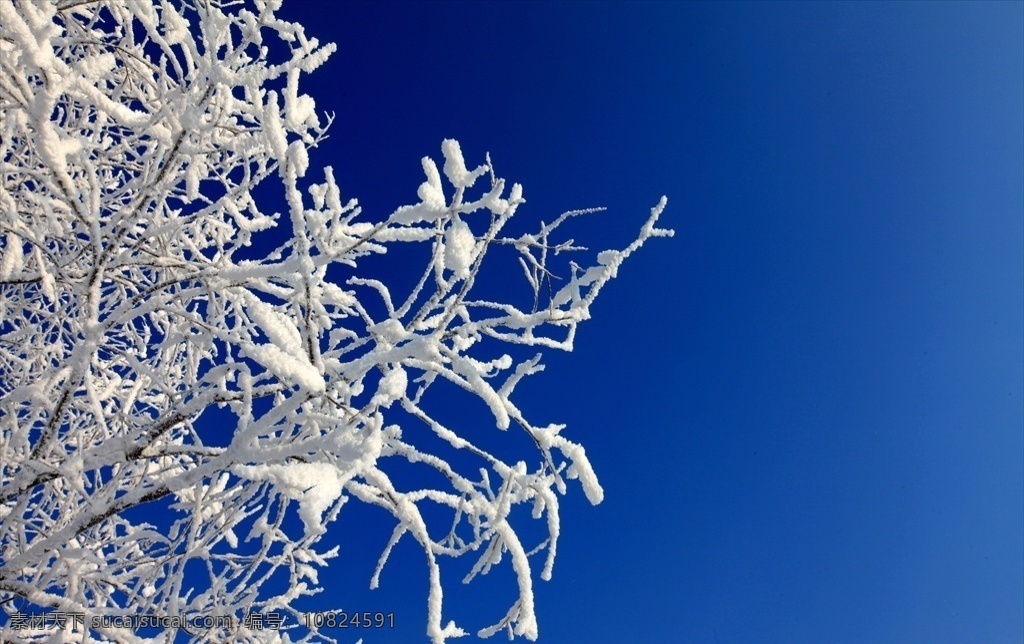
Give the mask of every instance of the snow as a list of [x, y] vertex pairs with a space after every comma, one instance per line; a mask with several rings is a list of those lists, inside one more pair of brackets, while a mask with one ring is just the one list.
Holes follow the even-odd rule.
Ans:
[[266, 136], [276, 159], [283, 161], [287, 155], [287, 137], [282, 122], [278, 100], [278, 94], [274, 91], [268, 91], [263, 116]]
[[297, 177], [304, 177], [309, 166], [309, 158], [306, 145], [299, 141], [293, 141], [288, 148], [288, 161], [294, 169]]
[[323, 394], [326, 389], [326, 383], [323, 376], [309, 361], [305, 356], [288, 353], [275, 344], [250, 344], [244, 347], [248, 355], [277, 376], [285, 383], [294, 383], [315, 395]]
[[442, 144], [442, 151], [446, 161], [443, 169], [446, 176], [455, 188], [466, 188], [473, 185], [476, 179], [487, 171], [487, 166], [482, 165], [471, 171], [467, 170], [459, 142], [452, 139], [445, 139]]
[[321, 286], [321, 298], [325, 303], [330, 304], [344, 308], [348, 308], [355, 304], [356, 300], [355, 296], [351, 293], [343, 290], [335, 284], [328, 282], [324, 282]]
[[423, 205], [428, 209], [432, 211], [440, 212], [446, 207], [444, 195], [440, 187], [436, 187], [428, 182], [424, 182], [419, 187], [417, 193], [420, 198]]
[[396, 366], [388, 371], [379, 383], [378, 390], [373, 399], [373, 403], [385, 408], [390, 407], [393, 402], [400, 399], [405, 395], [408, 384], [408, 377], [406, 371], [400, 366]]
[[594, 505], [601, 503], [604, 497], [604, 492], [590, 463], [586, 457], [584, 448], [573, 443], [562, 446], [564, 451], [574, 461], [567, 473], [567, 477], [571, 479], [578, 478], [589, 501]]
[[11, 278], [16, 272], [20, 272], [23, 267], [23, 245], [20, 237], [12, 233], [6, 234], [2, 257], [0, 257], [0, 280], [6, 280]]
[[299, 513], [307, 534], [318, 534], [326, 531], [322, 521], [324, 512], [341, 496], [345, 483], [352, 474], [345, 475], [333, 465], [325, 463], [305, 463], [297, 462], [282, 464], [237, 465], [231, 469], [235, 475], [252, 481], [266, 481], [275, 485], [276, 489], [287, 497], [298, 501], [300, 506]]
[[452, 222], [445, 235], [444, 258], [446, 268], [452, 271], [460, 279], [464, 279], [470, 276], [470, 268], [475, 258], [476, 246], [476, 240], [468, 224], [457, 216], [454, 216]]
[[530, 567], [526, 553], [518, 537], [508, 524], [503, 521], [496, 528], [512, 557], [513, 568], [516, 573], [519, 589], [519, 613], [514, 630], [515, 634], [524, 636], [534, 642], [538, 636], [538, 625], [536, 619]]
[[469, 359], [461, 356], [449, 355], [452, 365], [452, 369], [466, 380], [471, 390], [487, 404], [495, 418], [498, 428], [504, 430], [508, 428], [510, 423], [510, 418], [505, 401], [482, 376], [479, 366]]
[[552, 425], [543, 429], [535, 430], [533, 434], [538, 443], [545, 449], [557, 448], [570, 459], [571, 464], [567, 472], [567, 478], [579, 480], [589, 501], [594, 505], [600, 504], [604, 497], [604, 491], [589, 460], [583, 447], [559, 435], [565, 425]]
[[288, 72], [287, 86], [284, 92], [285, 104], [285, 117], [288, 127], [293, 130], [298, 130], [308, 125], [315, 127], [320, 126], [315, 111], [315, 102], [313, 98], [307, 95], [298, 95], [298, 89], [299, 69], [293, 69]]
[[46, 263], [38, 246], [33, 246], [33, 253], [35, 264], [41, 278], [40, 283], [42, 292], [50, 303], [54, 303], [57, 301], [56, 290], [56, 283], [55, 278], [52, 273], [48, 271]]
[[389, 349], [394, 347], [408, 338], [410, 334], [407, 332], [402, 323], [395, 319], [390, 318], [368, 328], [368, 331], [380, 342], [382, 347]]
[[302, 352], [302, 342], [301, 335], [292, 318], [279, 308], [269, 304], [246, 292], [246, 311], [250, 318], [267, 337], [284, 352], [294, 355]]
[[162, 16], [165, 26], [164, 31], [167, 42], [172, 45], [184, 43], [189, 35], [188, 30], [188, 21], [181, 16], [170, 3], [162, 4]]

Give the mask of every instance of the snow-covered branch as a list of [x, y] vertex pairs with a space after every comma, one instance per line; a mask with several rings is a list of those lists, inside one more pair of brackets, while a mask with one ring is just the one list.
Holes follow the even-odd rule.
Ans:
[[[336, 554], [317, 545], [349, 497], [383, 507], [398, 523], [373, 579], [374, 586], [395, 542], [407, 533], [424, 549], [430, 577], [428, 636], [437, 643], [467, 632], [442, 616], [443, 560], [472, 553], [479, 558], [467, 582], [510, 553], [520, 596], [492, 629], [537, 639], [530, 555], [547, 551], [540, 577], [550, 579], [559, 532], [558, 497], [577, 478], [590, 502], [599, 503], [604, 494], [583, 447], [563, 436], [563, 425], [534, 426], [512, 400], [521, 379], [544, 370], [536, 346], [571, 350], [577, 325], [590, 317], [590, 304], [626, 258], [650, 238], [672, 234], [657, 227], [664, 197], [626, 249], [599, 253], [592, 267], [575, 266], [555, 289], [555, 256], [583, 248], [557, 239], [560, 224], [588, 211], [569, 212], [531, 234], [511, 236], [503, 231], [525, 202], [522, 187], [497, 177], [490, 159], [470, 170], [456, 140], [442, 142], [443, 167], [426, 156], [416, 202], [383, 217], [364, 217], [356, 200], [343, 201], [331, 167], [314, 183], [309, 155], [327, 132], [310, 97], [299, 93], [299, 81], [334, 51], [274, 14], [279, 3], [147, 0], [41, 3], [0, 0], [0, 603], [10, 613], [27, 604], [92, 615], [236, 615], [234, 624], [201, 635], [216, 641], [272, 641], [279, 633], [246, 628], [241, 617], [251, 611], [283, 610], [304, 641], [332, 641], [324, 633], [302, 631], [293, 602], [318, 590], [317, 570]], [[524, 432], [538, 451], [507, 463], [425, 411], [438, 377], [487, 405], [497, 429]], [[364, 269], [366, 257], [413, 245], [430, 249], [414, 288], [402, 293]], [[525, 274], [525, 303], [499, 301], [480, 283], [483, 261], [500, 246], [516, 250], [509, 275]], [[388, 472], [399, 461], [441, 473], [449, 487], [400, 489]], [[530, 503], [549, 534], [537, 549], [524, 542], [509, 513], [520, 503]], [[252, 190], [271, 176], [282, 182], [288, 217], [262, 211]], [[0, 638], [24, 641], [80, 641], [81, 633], [50, 628], [13, 631], [9, 623]], [[424, 502], [448, 508], [454, 520], [438, 531], [420, 510]], [[100, 628], [92, 635], [118, 642], [144, 641], [129, 629]], [[201, 417], [214, 406], [230, 410], [233, 424], [212, 426]], [[451, 464], [456, 451], [479, 461], [470, 475]], [[295, 507], [302, 528], [293, 530], [284, 519]], [[252, 243], [278, 240], [253, 259]], [[159, 521], [142, 510], [160, 508]], [[269, 579], [287, 576], [285, 589]]]

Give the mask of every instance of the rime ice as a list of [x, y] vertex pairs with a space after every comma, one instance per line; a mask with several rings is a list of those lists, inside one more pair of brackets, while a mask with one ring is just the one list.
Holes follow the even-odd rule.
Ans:
[[[563, 425], [537, 425], [515, 404], [518, 383], [543, 371], [541, 349], [569, 350], [599, 291], [647, 239], [672, 234], [655, 226], [666, 202], [656, 204], [633, 243], [569, 266], [561, 257], [586, 250], [558, 238], [560, 224], [593, 210], [571, 211], [528, 234], [510, 236], [505, 227], [525, 203], [522, 187], [499, 178], [489, 156], [470, 170], [458, 141], [447, 139], [420, 162], [425, 180], [401, 192], [412, 202], [389, 213], [365, 214], [310, 153], [328, 131], [300, 82], [334, 51], [274, 14], [280, 3], [175, 3], [164, 1], [0, 2], [0, 276], [0, 603], [9, 608], [22, 602], [93, 615], [235, 615], [281, 609], [291, 617], [293, 603], [319, 590], [318, 571], [338, 554], [319, 543], [329, 529], [347, 529], [343, 507], [350, 499], [379, 506], [395, 517], [395, 529], [370, 582], [375, 587], [395, 543], [409, 536], [423, 549], [429, 586], [427, 636], [436, 644], [464, 635], [468, 628], [447, 616], [442, 594], [450, 557], [475, 558], [467, 583], [498, 565], [509, 565], [516, 577], [514, 602], [494, 609], [492, 625], [472, 625], [477, 633], [539, 638], [533, 578], [551, 579], [560, 532], [559, 495], [582, 491], [593, 504], [604, 498], [594, 467]], [[448, 426], [426, 411], [442, 380], [491, 412], [493, 427]], [[411, 289], [399, 289], [371, 275], [363, 259], [408, 244], [425, 249]], [[526, 278], [523, 301], [498, 301], [479, 275], [495, 245], [510, 249], [505, 275]], [[480, 431], [521, 433], [530, 449], [506, 462], [475, 444]], [[278, 632], [226, 628], [197, 635], [195, 641], [284, 642]], [[526, 503], [548, 534], [540, 543], [527, 542], [512, 509]], [[285, 212], [268, 211], [253, 189], [271, 176], [284, 189]], [[17, 634], [8, 623], [0, 629], [2, 641], [66, 641], [71, 635], [54, 630]], [[242, 249], [272, 227], [287, 240], [256, 259]], [[397, 463], [424, 471], [423, 484], [406, 490], [388, 476]], [[99, 638], [134, 644], [151, 641], [130, 630], [103, 626]], [[443, 507], [453, 520], [435, 526], [421, 510], [426, 504]], [[167, 525], [158, 529], [141, 519], [143, 509], [158, 512]], [[224, 410], [216, 423], [200, 419], [214, 407]], [[327, 633], [310, 632], [304, 641], [327, 641]]]

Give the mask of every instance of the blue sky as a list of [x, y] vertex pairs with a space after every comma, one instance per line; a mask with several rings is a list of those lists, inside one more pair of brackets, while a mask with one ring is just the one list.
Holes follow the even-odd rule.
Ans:
[[[358, 197], [371, 219], [417, 199], [421, 156], [439, 157], [442, 138], [458, 138], [470, 163], [490, 152], [500, 175], [525, 185], [523, 219], [546, 220], [569, 208], [608, 206], [571, 232], [597, 250], [625, 245], [662, 193], [670, 198], [663, 222], [677, 231], [675, 239], [651, 241], [603, 292], [571, 355], [547, 354], [548, 370], [523, 387], [521, 406], [538, 422], [567, 422], [569, 435], [584, 443], [606, 490], [605, 503], [590, 508], [578, 486], [564, 499], [562, 540], [552, 582], [537, 582], [541, 642], [566, 642], [1020, 642], [1024, 636], [1024, 130], [1024, 3], [364, 3], [290, 1], [281, 12], [340, 50], [306, 82], [320, 109], [337, 113], [330, 138], [313, 156], [313, 165], [331, 164], [345, 194]], [[367, 642], [419, 642], [426, 624], [426, 566], [414, 543], [400, 543], [375, 592], [365, 588], [393, 524], [382, 512], [351, 503], [335, 525], [342, 554], [328, 575], [322, 605], [396, 613], [396, 630], [369, 634]], [[514, 597], [508, 575], [463, 588], [458, 582], [471, 562], [455, 561], [448, 570], [446, 613], [473, 630], [498, 620]]]

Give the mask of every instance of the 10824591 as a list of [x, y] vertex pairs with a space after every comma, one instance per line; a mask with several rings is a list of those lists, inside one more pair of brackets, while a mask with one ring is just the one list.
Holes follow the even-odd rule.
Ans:
[[303, 613], [303, 620], [306, 627], [311, 629], [334, 628], [395, 628], [394, 612], [379, 612], [365, 611], [359, 612], [337, 611], [320, 611], [320, 612]]

